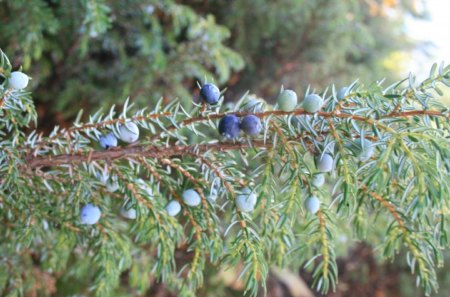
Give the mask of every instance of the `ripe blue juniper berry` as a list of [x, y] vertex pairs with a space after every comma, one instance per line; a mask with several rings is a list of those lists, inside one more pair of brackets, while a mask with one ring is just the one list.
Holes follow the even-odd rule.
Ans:
[[117, 139], [113, 133], [109, 133], [105, 136], [103, 135], [99, 137], [100, 146], [105, 149], [107, 149], [118, 146], [117, 145]]
[[248, 115], [243, 118], [241, 122], [240, 127], [246, 134], [251, 135], [257, 135], [261, 132], [262, 128], [262, 125], [260, 120], [257, 116], [253, 115]]
[[230, 139], [238, 137], [240, 133], [240, 122], [238, 117], [234, 115], [226, 115], [220, 120], [218, 128], [219, 133], [223, 136]]
[[217, 104], [220, 98], [220, 92], [219, 88], [215, 85], [210, 83], [204, 84], [200, 91], [200, 96], [205, 103], [212, 105]]

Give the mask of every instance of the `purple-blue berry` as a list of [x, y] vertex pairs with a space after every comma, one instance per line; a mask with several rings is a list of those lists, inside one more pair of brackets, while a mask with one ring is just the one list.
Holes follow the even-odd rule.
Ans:
[[261, 132], [262, 128], [262, 125], [260, 120], [257, 116], [253, 115], [247, 115], [242, 119], [240, 127], [246, 134], [251, 135], [257, 135]]
[[101, 212], [99, 208], [93, 204], [89, 203], [89, 204], [84, 205], [81, 209], [80, 215], [81, 223], [91, 225], [96, 224], [99, 220], [101, 216]]
[[205, 102], [212, 105], [217, 104], [220, 98], [220, 92], [219, 88], [216, 85], [208, 83], [204, 85], [203, 86], [200, 91], [200, 96], [204, 102]]
[[220, 120], [218, 128], [219, 133], [223, 136], [227, 138], [235, 138], [239, 136], [240, 132], [240, 122], [238, 117], [234, 115], [226, 115]]
[[109, 133], [105, 136], [103, 135], [99, 137], [100, 146], [105, 149], [107, 149], [118, 146], [117, 145], [117, 139], [113, 133]]

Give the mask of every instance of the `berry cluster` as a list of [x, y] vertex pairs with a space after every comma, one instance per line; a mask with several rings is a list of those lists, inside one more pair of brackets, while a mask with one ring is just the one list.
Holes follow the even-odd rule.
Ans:
[[[124, 142], [129, 143], [133, 143], [137, 141], [139, 137], [139, 128], [134, 122], [129, 122], [124, 124], [119, 127], [119, 138]], [[108, 149], [113, 148], [118, 146], [118, 140], [114, 133], [110, 132], [108, 134], [99, 136], [99, 140], [100, 146], [104, 149]]]
[[247, 135], [254, 136], [258, 135], [262, 129], [262, 125], [260, 120], [257, 116], [253, 115], [248, 115], [244, 116], [241, 121], [236, 115], [229, 114], [225, 116], [220, 120], [218, 128], [219, 133], [226, 138], [231, 139], [238, 137], [242, 129]]
[[[218, 130], [221, 135], [229, 139], [238, 138], [242, 130], [246, 135], [255, 136], [262, 132], [262, 124], [260, 118], [253, 113], [240, 118], [234, 114], [227, 114], [219, 121]], [[112, 132], [99, 137], [100, 146], [104, 149], [116, 148], [119, 139], [127, 143], [132, 143], [137, 141], [139, 137], [139, 128], [134, 122], [128, 122], [121, 125], [118, 130], [118, 137]], [[325, 174], [333, 171], [334, 166], [333, 149], [328, 149], [314, 157], [317, 173], [312, 174], [311, 187], [320, 188], [325, 184]], [[181, 200], [170, 200], [165, 208], [169, 216], [177, 216], [183, 208], [180, 202], [189, 207], [198, 207], [202, 201], [200, 194], [195, 189], [186, 189], [181, 196]], [[236, 207], [243, 212], [253, 212], [257, 203], [257, 194], [248, 187], [242, 189], [236, 197]], [[281, 91], [277, 99], [278, 108], [287, 112], [295, 110], [298, 104], [298, 98], [295, 91], [286, 89]], [[218, 87], [208, 82], [200, 89], [200, 97], [207, 105], [215, 105], [219, 103], [221, 93]], [[100, 209], [92, 204], [87, 204], [81, 208], [81, 222], [85, 224], [96, 224], [102, 215]], [[375, 148], [372, 142], [366, 138], [354, 143], [356, 152], [359, 152], [357, 157], [362, 161], [368, 161], [374, 153]], [[313, 113], [319, 112], [325, 102], [318, 94], [309, 94], [304, 98], [303, 107], [306, 112]], [[245, 104], [239, 107], [244, 111], [259, 113], [264, 112], [266, 105], [263, 99], [249, 98]], [[305, 201], [305, 209], [314, 214], [320, 210], [320, 199], [312, 192]], [[126, 198], [126, 202], [120, 211], [121, 215], [128, 219], [135, 219], [137, 215], [136, 208]], [[104, 173], [97, 178], [106, 186], [108, 191], [113, 192], [120, 188], [116, 180], [110, 179], [108, 174]], [[137, 183], [146, 196], [153, 198], [153, 191], [142, 179], [138, 179]], [[214, 184], [207, 198], [212, 204], [217, 200], [219, 188]], [[341, 88], [335, 97], [342, 101], [348, 94], [348, 88]], [[24, 85], [16, 82], [9, 82], [21, 87]], [[23, 79], [19, 74], [14, 76]]]

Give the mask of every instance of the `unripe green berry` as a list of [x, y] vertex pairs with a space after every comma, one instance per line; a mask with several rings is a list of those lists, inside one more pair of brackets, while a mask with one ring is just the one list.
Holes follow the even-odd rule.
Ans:
[[296, 108], [298, 101], [297, 94], [292, 90], [284, 90], [278, 95], [277, 102], [280, 109], [280, 110], [285, 111], [287, 112], [292, 111]]
[[321, 108], [324, 102], [322, 98], [319, 95], [315, 94], [311, 94], [307, 96], [306, 96], [303, 102], [303, 107], [305, 111], [310, 113], [314, 113], [318, 112]]

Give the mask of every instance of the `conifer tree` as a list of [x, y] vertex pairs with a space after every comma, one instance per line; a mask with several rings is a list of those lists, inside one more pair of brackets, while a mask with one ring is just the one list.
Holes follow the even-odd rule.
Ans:
[[[442, 251], [448, 247], [448, 198], [450, 193], [449, 109], [438, 100], [443, 88], [450, 86], [450, 66], [433, 65], [428, 78], [417, 84], [413, 76], [388, 86], [381, 81], [366, 85], [356, 82], [343, 88], [308, 89], [304, 95], [282, 89], [275, 105], [244, 95], [232, 110], [222, 105], [227, 93], [222, 90], [217, 103], [215, 88], [205, 82], [199, 84], [204, 101], [188, 111], [176, 98], [166, 105], [163, 97], [152, 106], [141, 106], [126, 100], [120, 110], [113, 106], [84, 117], [81, 110], [72, 126], [67, 128], [55, 127], [49, 135], [30, 130], [37, 117], [31, 93], [27, 91], [29, 78], [25, 72], [13, 69], [6, 55], [1, 51], [0, 62], [0, 232], [0, 292], [6, 296], [19, 296], [33, 293], [45, 296], [55, 292], [50, 284], [56, 285], [60, 294], [90, 294], [101, 296], [144, 294], [149, 287], [151, 277], [165, 284], [179, 296], [194, 296], [204, 282], [205, 270], [213, 271], [242, 265], [241, 274], [248, 295], [255, 295], [264, 286], [270, 267], [302, 265], [313, 269], [314, 287], [324, 293], [335, 289], [338, 276], [335, 252], [336, 239], [342, 231], [357, 238], [377, 238], [386, 259], [394, 258], [400, 251], [406, 251], [406, 261], [417, 278], [417, 284], [427, 295], [438, 289], [435, 268], [443, 265]], [[382, 226], [383, 234], [373, 233], [371, 226]]]

